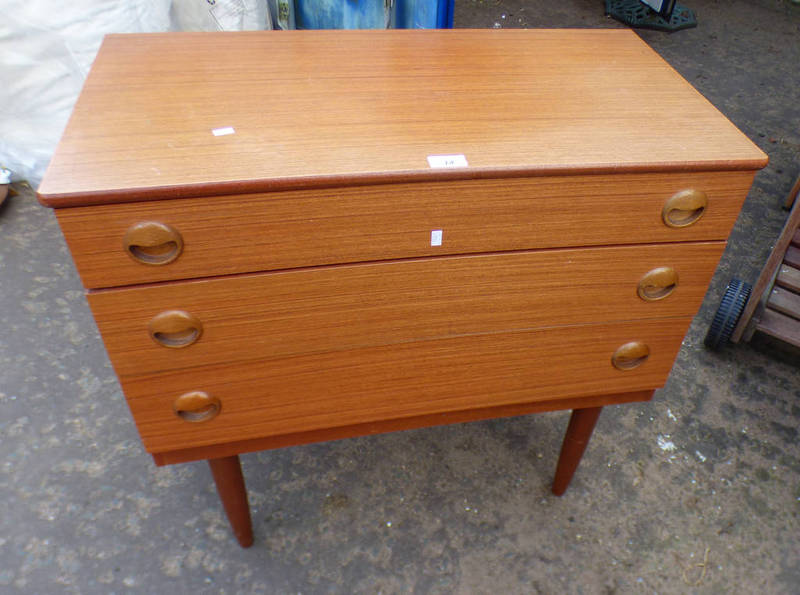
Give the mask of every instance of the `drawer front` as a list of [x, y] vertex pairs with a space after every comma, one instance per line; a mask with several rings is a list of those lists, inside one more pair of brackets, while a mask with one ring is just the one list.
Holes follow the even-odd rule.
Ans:
[[[699, 309], [711, 276], [724, 247], [724, 242], [516, 252], [499, 254], [433, 258], [306, 269], [91, 292], [89, 301], [115, 369], [121, 377], [251, 360], [280, 359], [311, 353], [340, 351], [482, 333], [614, 321], [691, 316]], [[651, 271], [672, 270], [672, 276], [654, 283], [674, 287], [671, 295], [649, 302], [639, 296], [640, 281]], [[655, 298], [670, 290], [655, 288]]]
[[[158, 281], [313, 266], [414, 257], [560, 247], [726, 239], [753, 179], [753, 171], [667, 174], [582, 175], [372, 186], [177, 200], [58, 209], [56, 213], [86, 288], [112, 287]], [[689, 188], [703, 191], [708, 203], [697, 223], [678, 228], [666, 226], [661, 213], [670, 197]], [[436, 230], [441, 230], [441, 246], [434, 240]], [[170, 261], [160, 265], [146, 264], [141, 261]]]
[[[664, 385], [691, 318], [552, 328], [539, 330], [454, 337], [385, 346], [204, 367], [189, 374], [175, 372], [121, 379], [123, 388], [147, 451], [157, 452], [362, 423], [473, 408], [651, 389]], [[175, 402], [181, 395], [199, 390], [219, 401], [219, 414], [205, 421], [189, 422], [175, 414]], [[635, 369], [621, 370], [612, 366], [612, 356], [619, 346], [636, 340], [649, 347], [650, 357]]]

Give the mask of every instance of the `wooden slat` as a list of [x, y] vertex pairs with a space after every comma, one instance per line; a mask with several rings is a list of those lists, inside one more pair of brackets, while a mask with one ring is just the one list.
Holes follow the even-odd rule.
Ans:
[[[721, 173], [589, 176], [453, 182], [290, 192], [61, 209], [56, 213], [85, 286], [94, 288], [306, 266], [410, 257], [555, 247], [726, 239], [752, 181], [753, 172], [725, 172]], [[128, 227], [143, 221], [158, 221], [172, 226], [182, 234], [185, 248], [179, 259], [165, 266], [150, 266], [136, 262], [123, 250], [123, 238]], [[707, 192], [710, 203], [703, 217], [694, 225], [680, 229], [665, 227], [660, 216], [663, 204], [675, 191], [693, 187]], [[431, 230], [443, 230], [442, 246], [431, 246]]]
[[777, 287], [772, 290], [767, 303], [767, 307], [774, 310], [796, 319], [800, 319], [800, 295], [789, 290]]
[[800, 347], [800, 321], [776, 311], [769, 309], [764, 309], [757, 324], [757, 330], [758, 330], [791, 344]]
[[798, 175], [784, 202], [784, 208], [789, 209], [792, 207], [800, 190], [800, 175]]
[[796, 230], [793, 236], [792, 237], [791, 244], [796, 247], [800, 246], [800, 230]]
[[[553, 326], [693, 315], [701, 305], [708, 283], [724, 247], [723, 241], [711, 243], [541, 251], [475, 256], [451, 257], [323, 268], [97, 292], [87, 296], [115, 369], [121, 377], [231, 362], [277, 358], [455, 336]], [[186, 310], [202, 321], [203, 335], [197, 343], [186, 348], [172, 349], [157, 345], [147, 334], [148, 323], [159, 313], [173, 309]], [[649, 270], [664, 266], [675, 268], [679, 281], [673, 296], [647, 303], [637, 296], [637, 283]]]
[[787, 249], [783, 261], [784, 263], [795, 268], [800, 268], [800, 248], [790, 245]]
[[800, 294], [800, 269], [795, 268], [785, 264], [780, 267], [776, 280], [776, 285]]
[[[151, 453], [395, 419], [489, 407], [567, 399], [591, 395], [645, 391], [664, 384], [691, 318], [678, 319], [554, 328], [531, 331], [466, 336], [238, 364], [203, 367], [190, 373], [176, 372], [122, 380], [122, 386], [146, 448]], [[171, 407], [176, 396], [191, 390], [203, 390], [221, 399], [221, 413], [206, 423], [187, 423], [175, 415]], [[611, 356], [621, 344], [639, 340], [650, 346], [651, 357], [639, 368], [622, 372], [611, 365]]]
[[[756, 170], [767, 163], [764, 154], [630, 30], [487, 30], [389, 31], [316, 31], [107, 35], [39, 190], [41, 201], [56, 208], [83, 204], [354, 184], [576, 173], [617, 173], [640, 171]], [[469, 167], [449, 169], [431, 168], [427, 156], [464, 154]], [[215, 137], [213, 130], [231, 126], [235, 133]]]
[[651, 400], [654, 390], [605, 395], [597, 395], [501, 406], [479, 408], [357, 424], [236, 441], [220, 444], [153, 453], [153, 460], [158, 466], [228, 456], [243, 453], [346, 438], [450, 424], [578, 408], [595, 407]]

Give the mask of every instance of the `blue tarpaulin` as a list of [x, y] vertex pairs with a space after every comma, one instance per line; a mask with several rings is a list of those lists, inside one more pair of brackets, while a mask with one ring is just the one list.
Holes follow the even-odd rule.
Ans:
[[295, 0], [297, 29], [372, 29], [395, 28], [452, 28], [453, 5], [455, 0]]

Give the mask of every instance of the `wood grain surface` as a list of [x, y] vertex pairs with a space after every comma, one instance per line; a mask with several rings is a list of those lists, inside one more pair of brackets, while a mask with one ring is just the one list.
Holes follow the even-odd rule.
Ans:
[[[123, 378], [166, 371], [217, 365], [293, 357], [302, 354], [331, 352], [481, 333], [603, 322], [693, 316], [703, 300], [709, 279], [725, 246], [723, 242], [539, 251], [475, 256], [447, 257], [309, 269], [89, 293], [89, 301], [116, 372]], [[172, 349], [159, 345], [150, 337], [149, 328], [152, 318], [171, 310], [186, 311], [202, 323], [203, 333], [199, 340], [186, 348]], [[672, 296], [649, 303], [637, 295], [638, 282], [649, 270], [666, 265], [676, 270], [679, 282]]]
[[[549, 328], [538, 330], [464, 336], [232, 364], [211, 365], [193, 370], [191, 374], [181, 371], [122, 379], [122, 386], [147, 451], [157, 452], [377, 421], [478, 408], [606, 394], [651, 390], [664, 384], [691, 318]], [[220, 399], [221, 413], [207, 423], [188, 423], [176, 416], [171, 406], [176, 396], [192, 390], [201, 390]], [[645, 342], [652, 352], [647, 362], [635, 369], [622, 372], [611, 365], [611, 356], [618, 346], [633, 340]]]
[[[753, 179], [753, 172], [691, 173], [572, 176], [389, 185], [147, 202], [58, 209], [57, 216], [85, 286], [94, 288], [296, 267], [410, 257], [555, 247], [726, 239]], [[135, 261], [122, 249], [127, 230], [146, 221], [165, 223], [182, 234], [183, 250], [178, 258], [166, 266], [148, 266]], [[709, 205], [700, 221], [686, 228], [670, 228], [663, 224], [660, 210], [673, 194], [687, 188], [700, 188], [709, 196]], [[443, 230], [442, 246], [431, 246], [431, 230]]]
[[[56, 207], [84, 204], [349, 184], [573, 173], [758, 169], [768, 158], [631, 30], [395, 30], [391, 31], [315, 31], [109, 35], [105, 39], [38, 193], [43, 204]], [[451, 169], [431, 168], [428, 155], [464, 155], [469, 167]], [[215, 131], [230, 127], [234, 134], [215, 135]]]

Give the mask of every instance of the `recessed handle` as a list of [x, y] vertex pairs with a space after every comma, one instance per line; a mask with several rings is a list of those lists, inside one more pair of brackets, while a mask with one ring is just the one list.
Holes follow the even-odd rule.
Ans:
[[181, 348], [186, 347], [196, 342], [202, 334], [203, 328], [201, 321], [191, 313], [180, 310], [168, 310], [157, 315], [149, 322], [148, 329], [150, 337], [161, 346], [172, 348]]
[[678, 276], [676, 271], [670, 267], [658, 267], [645, 274], [639, 282], [637, 289], [638, 296], [645, 301], [655, 301], [663, 299], [672, 294], [678, 285]]
[[634, 369], [642, 365], [649, 358], [650, 350], [646, 344], [638, 341], [633, 341], [625, 344], [619, 347], [614, 353], [611, 360], [613, 366], [618, 369], [625, 371]]
[[219, 399], [202, 391], [191, 391], [180, 396], [173, 402], [173, 408], [177, 416], [185, 421], [194, 423], [203, 422], [213, 419], [221, 411], [221, 403]]
[[175, 260], [181, 253], [183, 246], [183, 240], [181, 234], [174, 228], [164, 223], [153, 221], [136, 223], [127, 230], [123, 239], [123, 245], [126, 252], [136, 261], [142, 264], [153, 265], [165, 265]]
[[662, 211], [662, 219], [665, 225], [675, 228], [687, 227], [695, 223], [703, 216], [708, 204], [708, 198], [705, 192], [694, 189], [686, 189], [675, 194], [666, 201]]

